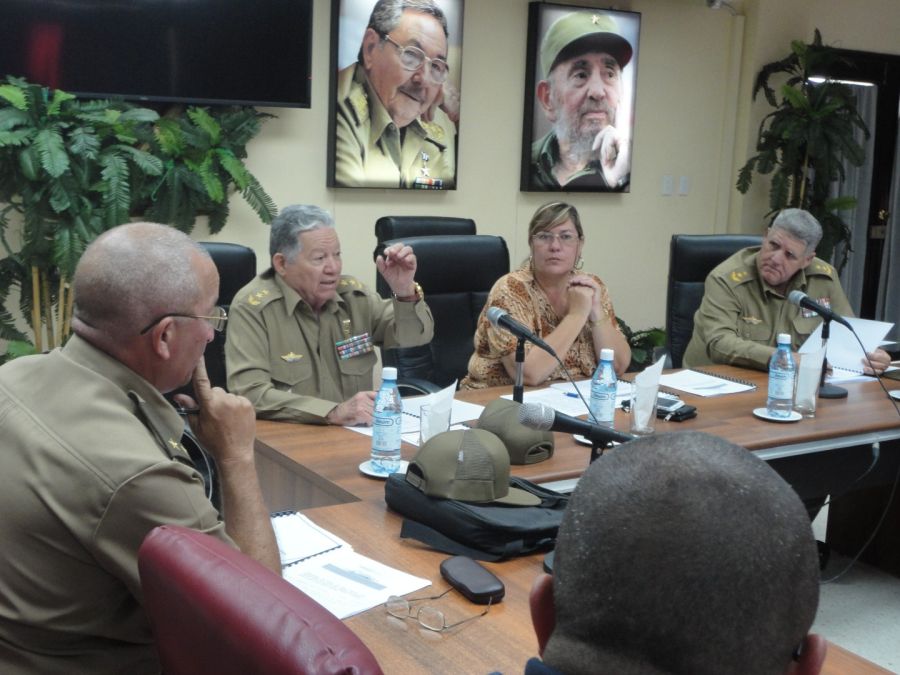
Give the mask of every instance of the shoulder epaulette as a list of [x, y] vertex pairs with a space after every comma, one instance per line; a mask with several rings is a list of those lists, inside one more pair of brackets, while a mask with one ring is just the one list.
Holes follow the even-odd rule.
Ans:
[[834, 267], [823, 261], [815, 258], [814, 260], [807, 269], [807, 274], [814, 274], [822, 276], [826, 276], [830, 278], [834, 278]]
[[337, 292], [342, 295], [357, 292], [363, 293], [365, 289], [365, 286], [355, 278], [351, 276], [344, 276], [339, 281], [337, 287]]
[[350, 93], [347, 98], [347, 102], [355, 117], [355, 124], [358, 126], [362, 125], [364, 120], [368, 119], [369, 113], [367, 96], [363, 87], [354, 85]]
[[237, 301], [252, 307], [261, 307], [266, 305], [276, 297], [276, 294], [272, 293], [270, 289], [262, 289], [254, 291], [253, 290], [245, 292], [242, 297], [238, 298]]

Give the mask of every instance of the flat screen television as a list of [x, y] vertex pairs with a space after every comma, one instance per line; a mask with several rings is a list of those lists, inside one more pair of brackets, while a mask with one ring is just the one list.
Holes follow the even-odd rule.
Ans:
[[121, 97], [129, 100], [295, 107], [310, 107], [312, 0], [0, 0], [0, 76], [14, 75], [42, 85], [89, 97]]

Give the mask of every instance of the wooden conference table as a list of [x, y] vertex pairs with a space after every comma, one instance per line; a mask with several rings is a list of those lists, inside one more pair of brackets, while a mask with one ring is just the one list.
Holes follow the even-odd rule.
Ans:
[[[434, 582], [417, 595], [434, 595], [448, 586], [440, 577], [438, 566], [446, 556], [414, 541], [399, 539], [401, 518], [385, 508], [382, 482], [361, 475], [357, 466], [369, 456], [370, 438], [339, 427], [320, 427], [261, 421], [257, 425], [257, 465], [269, 510], [303, 509], [315, 522], [349, 541], [359, 553]], [[486, 565], [506, 583], [506, 597], [484, 616], [440, 635], [420, 628], [415, 622], [390, 618], [381, 607], [350, 618], [346, 622], [371, 649], [387, 673], [522, 673], [526, 659], [538, 653], [528, 607], [528, 591], [541, 566], [542, 555], [534, 555]], [[765, 404], [765, 374], [718, 366], [714, 370], [758, 383], [755, 391], [712, 398], [683, 396], [686, 402], [699, 408], [698, 418], [680, 423], [657, 421], [656, 432], [698, 430], [713, 433], [755, 451], [766, 459], [801, 456], [859, 443], [900, 438], [900, 419], [875, 381], [847, 383], [848, 399], [820, 402], [816, 418], [793, 424], [774, 424], [752, 417], [752, 410]], [[589, 463], [590, 448], [576, 444], [571, 436], [557, 433], [555, 456], [539, 464], [513, 467], [514, 474], [540, 483], [577, 478]], [[835, 645], [830, 645], [824, 673], [847, 675], [889, 672]], [[482, 609], [453, 592], [437, 602], [450, 623], [477, 613]], [[483, 405], [510, 390], [506, 388], [458, 393], [458, 397]], [[627, 430], [628, 417], [619, 410], [615, 427]], [[403, 459], [411, 459], [417, 448], [403, 445]], [[900, 382], [886, 381], [889, 388], [900, 388]]]

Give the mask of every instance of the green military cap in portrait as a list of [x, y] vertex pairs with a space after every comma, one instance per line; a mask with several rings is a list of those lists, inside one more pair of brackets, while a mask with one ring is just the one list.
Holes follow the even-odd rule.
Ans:
[[600, 12], [576, 11], [564, 15], [553, 22], [545, 35], [541, 44], [540, 55], [543, 77], [546, 78], [564, 51], [567, 58], [590, 51], [600, 51], [608, 53], [615, 58], [622, 69], [631, 61], [633, 53], [632, 45], [618, 33], [618, 26], [612, 17]]

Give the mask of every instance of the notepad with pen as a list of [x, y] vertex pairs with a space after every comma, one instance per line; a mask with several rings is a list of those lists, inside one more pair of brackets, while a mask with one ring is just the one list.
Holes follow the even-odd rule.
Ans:
[[674, 373], [663, 374], [660, 378], [660, 385], [667, 388], [674, 389], [695, 395], [707, 397], [755, 390], [756, 385], [750, 382], [736, 378], [719, 374], [715, 374], [695, 369], [685, 369]]

